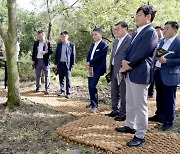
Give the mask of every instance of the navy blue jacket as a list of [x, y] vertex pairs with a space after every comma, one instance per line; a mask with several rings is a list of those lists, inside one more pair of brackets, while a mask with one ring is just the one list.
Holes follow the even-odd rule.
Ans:
[[[155, 50], [157, 46], [158, 42], [158, 38], [156, 30], [150, 25], [149, 25], [143, 29], [138, 35], [132, 43], [131, 41], [131, 43], [127, 51], [126, 53], [125, 51], [125, 60], [129, 61], [130, 62], [129, 66], [133, 68], [129, 72], [129, 77], [131, 82], [138, 84], [150, 84], [153, 79], [153, 62], [155, 55]], [[134, 37], [132, 37], [132, 41], [133, 40]]]
[[[166, 64], [162, 64], [161, 67], [161, 77], [164, 84], [168, 86], [172, 86], [179, 85], [180, 83], [180, 40], [179, 38], [175, 38], [175, 40], [173, 41], [168, 49], [168, 51], [171, 51], [175, 53], [172, 53], [166, 56], [165, 57], [167, 61], [167, 63]], [[164, 40], [162, 40], [159, 47], [162, 47], [164, 43]]]
[[[75, 67], [75, 58], [76, 52], [74, 43], [70, 42], [69, 42], [67, 47], [66, 54], [67, 59], [66, 64], [67, 68], [70, 70]], [[55, 61], [55, 65], [59, 66], [58, 67], [60, 66], [60, 62], [62, 49], [62, 42], [61, 42], [59, 43], [58, 44], [56, 50]]]
[[93, 67], [94, 76], [100, 76], [104, 75], [105, 72], [106, 74], [106, 58], [108, 50], [108, 46], [106, 42], [102, 40], [99, 44], [96, 49], [92, 60], [90, 60], [92, 51], [93, 51], [94, 44], [93, 42], [88, 53], [87, 58], [87, 62], [89, 62], [91, 67]]

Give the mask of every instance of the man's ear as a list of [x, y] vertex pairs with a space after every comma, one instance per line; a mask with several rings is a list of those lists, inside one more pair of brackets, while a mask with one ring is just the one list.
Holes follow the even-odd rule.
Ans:
[[145, 17], [147, 17], [149, 23], [151, 23], [151, 18], [152, 18], [151, 14], [149, 14]]

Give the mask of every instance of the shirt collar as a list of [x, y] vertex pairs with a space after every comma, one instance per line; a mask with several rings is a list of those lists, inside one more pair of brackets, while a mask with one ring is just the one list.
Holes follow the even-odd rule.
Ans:
[[172, 43], [175, 39], [177, 37], [177, 33], [175, 36], [169, 39], [165, 39], [164, 42], [170, 41]]
[[69, 44], [69, 41], [68, 41], [65, 43], [62, 42], [63, 45], [65, 45]]
[[102, 40], [103, 39], [100, 40], [95, 42], [96, 45], [98, 45]]
[[146, 27], [152, 24], [150, 23], [151, 24], [147, 24], [138, 28], [137, 29], [137, 33], [139, 33]]
[[123, 42], [124, 38], [129, 34], [127, 33], [126, 35], [121, 38], [118, 38], [119, 42], [121, 39]]

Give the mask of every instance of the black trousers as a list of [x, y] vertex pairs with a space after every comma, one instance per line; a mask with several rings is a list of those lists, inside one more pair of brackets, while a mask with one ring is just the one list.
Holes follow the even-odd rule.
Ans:
[[90, 102], [92, 107], [98, 107], [98, 91], [96, 87], [100, 78], [100, 76], [95, 76], [93, 77], [88, 77], [88, 86], [90, 98]]
[[163, 124], [173, 125], [173, 122], [175, 114], [175, 104], [176, 94], [177, 86], [168, 86], [164, 85], [163, 81], [162, 81], [160, 69], [157, 69], [155, 72], [155, 81], [157, 94], [156, 95], [156, 105], [157, 109], [156, 111], [156, 115], [163, 120]]
[[[68, 95], [72, 93], [72, 87], [71, 76], [71, 72], [67, 67], [66, 63], [64, 62], [65, 63], [60, 62], [60, 64], [58, 66], [59, 79], [60, 85], [60, 90], [61, 92], [65, 92], [65, 88], [66, 90], [66, 95]], [[66, 89], [64, 85], [64, 81], [66, 78]]]

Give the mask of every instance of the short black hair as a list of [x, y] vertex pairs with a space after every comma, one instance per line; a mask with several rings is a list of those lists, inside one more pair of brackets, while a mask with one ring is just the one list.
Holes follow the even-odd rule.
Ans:
[[128, 24], [124, 21], [119, 21], [119, 22], [115, 24], [115, 26], [119, 25], [124, 28], [127, 28], [128, 31]]
[[164, 24], [167, 25], [167, 24], [171, 25], [171, 27], [178, 30], [179, 28], [179, 26], [177, 22], [175, 21], [169, 21]]
[[160, 26], [156, 26], [155, 29], [159, 29], [163, 30], [164, 29]]
[[44, 30], [40, 30], [36, 33], [39, 34], [45, 33]]
[[59, 34], [61, 35], [68, 35], [68, 32], [66, 31], [64, 31]]
[[93, 32], [97, 32], [101, 34], [102, 36], [103, 34], [103, 30], [100, 28], [95, 28], [94, 27]]
[[136, 15], [139, 11], [143, 11], [143, 12], [145, 15], [146, 16], [150, 14], [151, 16], [151, 23], [153, 21], [156, 13], [157, 12], [154, 7], [147, 5], [143, 5], [145, 6], [142, 6], [139, 8], [138, 9], [136, 13]]

